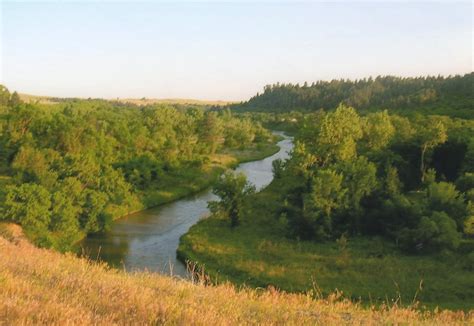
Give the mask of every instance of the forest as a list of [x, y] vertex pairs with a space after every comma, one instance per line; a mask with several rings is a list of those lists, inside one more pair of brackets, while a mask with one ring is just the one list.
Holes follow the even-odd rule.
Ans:
[[274, 174], [276, 178], [284, 178], [289, 186], [282, 195], [279, 220], [287, 226], [290, 236], [298, 236], [303, 239], [321, 240], [356, 234], [383, 235], [394, 240], [402, 249], [413, 252], [435, 251], [458, 248], [462, 239], [474, 235], [474, 121], [437, 116], [418, 116], [413, 120], [383, 111], [360, 117], [355, 109], [341, 105], [335, 111], [308, 116], [296, 138], [296, 146], [288, 162], [274, 161]]
[[345, 80], [319, 81], [309, 84], [305, 81], [304, 85], [279, 83], [265, 86], [263, 92], [254, 96], [247, 101], [232, 106], [236, 111], [265, 112], [281, 112], [296, 111], [309, 112], [321, 109], [333, 109], [341, 103], [362, 110], [372, 110], [389, 109], [393, 111], [403, 111], [404, 113], [412, 111], [434, 114], [438, 113], [468, 118], [473, 118], [472, 111], [474, 104], [473, 86], [474, 82], [474, 73], [469, 73], [462, 76], [457, 75], [445, 77], [440, 76], [414, 77], [378, 76], [355, 80]]
[[221, 161], [226, 157], [220, 153], [252, 148], [258, 156], [273, 142], [273, 135], [257, 123], [245, 118], [237, 118], [229, 111], [213, 112], [204, 107], [160, 104], [143, 106], [93, 99], [88, 100], [72, 99], [60, 101], [56, 104], [24, 103], [16, 92], [10, 93], [4, 86], [0, 87], [0, 219], [19, 223], [32, 241], [42, 247], [52, 247], [62, 251], [71, 250], [74, 244], [86, 235], [107, 230], [114, 219], [145, 208], [153, 206], [178, 198], [207, 187], [225, 167]]

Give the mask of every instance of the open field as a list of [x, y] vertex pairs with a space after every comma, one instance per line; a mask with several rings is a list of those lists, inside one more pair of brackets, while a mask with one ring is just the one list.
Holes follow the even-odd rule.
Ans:
[[[184, 98], [161, 99], [155, 98], [117, 98], [113, 99], [106, 99], [112, 101], [116, 101], [122, 103], [128, 103], [141, 106], [143, 105], [162, 104], [169, 104], [192, 105], [215, 106], [224, 106], [236, 103], [235, 101], [215, 100], [184, 99]], [[58, 103], [64, 99], [51, 96], [42, 96], [20, 93], [20, 99], [28, 103], [33, 103], [38, 102], [42, 104], [53, 104]], [[83, 100], [86, 98], [80, 98]]]
[[164, 99], [146, 98], [139, 99], [135, 98], [120, 98], [116, 99], [110, 99], [115, 101], [116, 100], [123, 103], [131, 103], [137, 105], [163, 104], [170, 104], [193, 105], [204, 105], [219, 106], [223, 106], [235, 103], [234, 101], [214, 100], [185, 99], [181, 98]]

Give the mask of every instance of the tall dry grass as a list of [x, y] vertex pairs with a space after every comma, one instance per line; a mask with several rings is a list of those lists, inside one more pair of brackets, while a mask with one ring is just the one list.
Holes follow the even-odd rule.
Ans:
[[138, 325], [161, 324], [198, 325], [234, 325], [257, 324], [280, 325], [340, 325], [344, 324], [377, 325], [390, 324], [463, 325], [474, 324], [473, 313], [442, 311], [432, 313], [394, 307], [382, 309], [364, 309], [358, 305], [333, 296], [327, 299], [314, 300], [310, 296], [282, 293], [275, 290], [236, 290], [232, 285], [209, 286], [149, 273], [137, 273], [129, 274], [70, 255], [64, 255], [48, 250], [36, 248], [24, 240], [18, 227], [10, 225], [7, 229], [0, 230], [0, 325], [48, 324], [53, 325], [87, 325], [91, 324], [106, 325], [117, 324]]

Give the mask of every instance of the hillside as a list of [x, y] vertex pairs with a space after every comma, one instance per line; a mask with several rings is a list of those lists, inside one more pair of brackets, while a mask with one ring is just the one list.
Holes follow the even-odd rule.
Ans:
[[150, 273], [135, 273], [129, 274], [81, 259], [32, 246], [22, 236], [19, 227], [12, 225], [0, 225], [0, 232], [0, 325], [39, 324], [76, 325], [99, 324], [193, 324], [201, 325], [260, 324], [338, 325], [343, 324], [394, 324], [459, 325], [474, 322], [474, 315], [461, 312], [440, 311], [435, 313], [423, 313], [413, 310], [393, 307], [380, 310], [366, 309], [333, 296], [325, 300], [312, 300], [310, 296], [286, 294], [273, 290], [237, 290], [230, 285], [208, 286]]
[[343, 80], [320, 81], [310, 84], [277, 84], [265, 86], [263, 93], [257, 95], [243, 103], [234, 105], [233, 108], [239, 111], [263, 112], [314, 111], [321, 109], [333, 109], [341, 103], [360, 109], [386, 109], [408, 111], [412, 109], [421, 110], [445, 110], [464, 111], [463, 116], [472, 111], [474, 100], [474, 91], [473, 86], [474, 72], [460, 76], [450, 76], [446, 77], [436, 76], [407, 78], [392, 76], [382, 76], [366, 78], [358, 80]]

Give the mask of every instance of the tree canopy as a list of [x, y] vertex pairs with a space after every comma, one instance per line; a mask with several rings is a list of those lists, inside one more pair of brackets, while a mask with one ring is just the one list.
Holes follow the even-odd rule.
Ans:
[[344, 80], [320, 81], [305, 85], [279, 83], [265, 86], [263, 93], [258, 94], [247, 101], [233, 106], [236, 110], [258, 112], [285, 112], [297, 110], [305, 112], [310, 112], [322, 109], [334, 109], [341, 103], [363, 110], [368, 109], [384, 109], [410, 111], [425, 108], [431, 110], [448, 109], [459, 115], [472, 115], [471, 109], [474, 105], [474, 94], [473, 90], [474, 78], [474, 73], [469, 73], [462, 76], [457, 75], [448, 77], [436, 76], [410, 78], [390, 76], [380, 76], [354, 80]]
[[[302, 238], [322, 241], [344, 235], [377, 234], [393, 239], [402, 249], [413, 252], [426, 252], [457, 248], [463, 236], [468, 237], [472, 233], [474, 181], [470, 161], [470, 146], [474, 133], [474, 120], [464, 120], [445, 116], [423, 115], [404, 117], [382, 111], [361, 115], [353, 108], [341, 104], [333, 111], [307, 114], [300, 123], [295, 139], [295, 146], [289, 161], [274, 164], [275, 177], [285, 180], [286, 188], [281, 190], [281, 207], [277, 209], [279, 222], [283, 218], [289, 235]], [[449, 160], [450, 164], [439, 164], [438, 157]]]
[[272, 134], [258, 123], [247, 118], [236, 116], [229, 111], [212, 111], [205, 107], [161, 104], [142, 106], [99, 100], [84, 100], [72, 99], [59, 101], [55, 104], [23, 103], [16, 92], [11, 94], [6, 87], [0, 86], [0, 180], [9, 180], [8, 185], [0, 190], [0, 218], [11, 220], [23, 225], [28, 235], [38, 244], [63, 250], [71, 249], [72, 244], [86, 234], [107, 230], [113, 219], [154, 204], [153, 194], [159, 189], [169, 187], [190, 175], [200, 176], [210, 169], [212, 156], [222, 150], [237, 150], [268, 142], [272, 139]]

